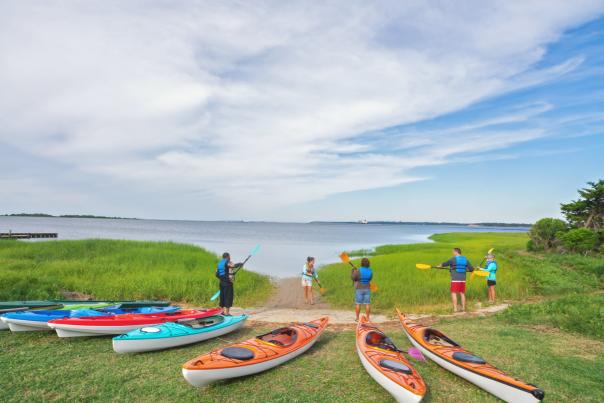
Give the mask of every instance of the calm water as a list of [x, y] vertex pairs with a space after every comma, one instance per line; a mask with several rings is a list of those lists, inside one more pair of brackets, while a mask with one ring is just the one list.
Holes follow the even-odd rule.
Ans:
[[219, 254], [229, 250], [233, 259], [238, 261], [246, 257], [249, 251], [257, 244], [261, 244], [261, 251], [250, 260], [246, 267], [252, 270], [278, 277], [294, 276], [298, 274], [307, 256], [315, 256], [319, 265], [338, 261], [338, 255], [342, 250], [365, 249], [384, 244], [414, 243], [427, 240], [428, 235], [445, 232], [525, 231], [525, 228], [475, 228], [463, 226], [417, 225], [305, 224], [293, 223], [245, 223], [150, 220], [73, 219], [60, 218], [0, 217], [0, 232], [6, 232], [10, 229], [14, 232], [57, 232], [60, 239], [110, 238], [114, 239], [171, 241], [198, 245]]

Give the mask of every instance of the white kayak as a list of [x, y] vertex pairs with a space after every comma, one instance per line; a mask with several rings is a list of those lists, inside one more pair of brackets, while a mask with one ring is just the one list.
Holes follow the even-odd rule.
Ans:
[[136, 353], [166, 349], [199, 342], [223, 335], [234, 331], [242, 327], [247, 319], [247, 315], [235, 316], [229, 316], [218, 315], [210, 317], [166, 323], [160, 325], [143, 327], [113, 338], [113, 348], [116, 353]]

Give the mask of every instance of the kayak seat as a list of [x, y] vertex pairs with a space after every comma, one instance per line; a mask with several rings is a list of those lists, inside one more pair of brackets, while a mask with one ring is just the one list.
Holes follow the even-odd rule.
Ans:
[[178, 323], [191, 328], [198, 329], [207, 327], [215, 325], [224, 322], [224, 316], [211, 316], [213, 317], [195, 319], [191, 320], [189, 319], [176, 322]]
[[291, 345], [295, 343], [297, 339], [297, 330], [290, 328], [280, 328], [272, 331], [268, 333], [263, 335], [257, 336], [257, 338], [265, 342], [273, 344], [279, 346], [286, 347]]
[[412, 370], [409, 367], [398, 361], [384, 359], [379, 362], [380, 366], [387, 369], [397, 372], [408, 374], [412, 374]]
[[454, 352], [452, 358], [458, 361], [471, 363], [478, 364], [485, 364], [486, 362], [485, 360], [477, 356], [476, 356], [462, 352]]
[[379, 332], [375, 331], [370, 331], [366, 336], [365, 340], [367, 345], [373, 347], [379, 348], [385, 350], [391, 351], [398, 352], [398, 349], [391, 339]]
[[442, 333], [437, 330], [429, 328], [424, 333], [423, 337], [426, 342], [430, 344], [448, 347], [459, 347], [459, 345], [455, 342]]
[[250, 349], [238, 347], [228, 347], [221, 350], [221, 355], [227, 358], [235, 359], [245, 361], [254, 358], [254, 352]]

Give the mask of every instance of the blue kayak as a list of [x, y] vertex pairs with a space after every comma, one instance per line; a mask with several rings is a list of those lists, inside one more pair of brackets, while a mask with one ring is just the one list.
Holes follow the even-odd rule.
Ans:
[[242, 327], [247, 317], [246, 315], [236, 316], [229, 316], [218, 315], [209, 317], [196, 319], [189, 319], [177, 322], [171, 322], [158, 325], [143, 327], [113, 338], [113, 348], [116, 353], [133, 353], [151, 351], [165, 349], [195, 343], [226, 334], [236, 330]]
[[116, 315], [130, 313], [148, 314], [172, 312], [179, 309], [178, 307], [155, 308], [151, 307], [124, 309], [116, 307], [107, 307], [99, 309], [56, 310], [40, 310], [8, 313], [4, 314], [0, 318], [13, 332], [44, 330], [49, 330], [48, 321], [56, 319], [96, 316]]

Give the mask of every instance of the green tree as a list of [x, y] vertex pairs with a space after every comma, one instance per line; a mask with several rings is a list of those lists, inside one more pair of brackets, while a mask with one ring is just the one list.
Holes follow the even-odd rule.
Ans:
[[586, 228], [575, 228], [577, 229], [572, 229], [564, 233], [559, 234], [559, 238], [564, 246], [565, 249], [571, 252], [580, 253], [586, 253], [595, 249], [595, 248], [598, 243], [598, 237], [596, 233]]
[[531, 239], [528, 248], [534, 250], [549, 250], [558, 246], [559, 242], [556, 234], [567, 231], [567, 224], [562, 220], [554, 218], [543, 218], [535, 223], [531, 228], [529, 235]]
[[576, 200], [565, 204], [561, 204], [561, 208], [562, 212], [571, 226], [578, 228], [587, 228], [599, 233], [604, 230], [604, 180], [601, 179], [596, 182], [588, 182], [589, 187], [578, 190], [580, 197]]

